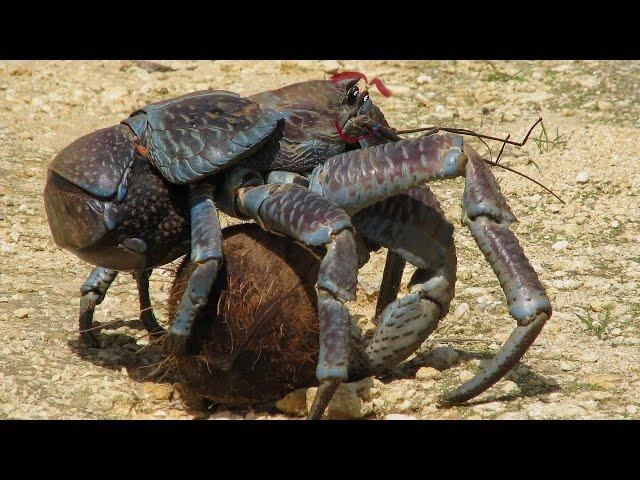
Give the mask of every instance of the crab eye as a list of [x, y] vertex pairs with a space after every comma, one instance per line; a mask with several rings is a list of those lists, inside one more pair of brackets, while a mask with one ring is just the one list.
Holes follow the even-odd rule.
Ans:
[[369, 99], [370, 98], [368, 94], [365, 94], [363, 98], [363, 102], [367, 102]]
[[349, 91], [347, 99], [347, 103], [350, 105], [354, 104], [357, 99], [360, 92], [358, 86], [354, 87]]

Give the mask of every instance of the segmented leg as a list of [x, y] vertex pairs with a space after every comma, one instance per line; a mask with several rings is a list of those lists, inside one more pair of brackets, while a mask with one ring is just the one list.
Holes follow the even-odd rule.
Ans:
[[103, 301], [108, 289], [116, 277], [118, 273], [117, 271], [108, 269], [101, 267], [96, 267], [91, 272], [81, 287], [81, 296], [79, 316], [79, 331], [82, 341], [88, 346], [94, 348], [99, 348], [100, 344], [97, 335], [91, 329], [95, 307]]
[[310, 188], [351, 214], [433, 179], [466, 176], [466, 183], [463, 207], [471, 233], [499, 279], [508, 301], [510, 314], [518, 321], [518, 326], [498, 354], [482, 372], [458, 389], [445, 395], [443, 402], [454, 403], [465, 401], [490, 387], [516, 363], [535, 339], [551, 313], [551, 306], [544, 290], [508, 225], [514, 219], [490, 171], [476, 152], [468, 146], [463, 146], [462, 137], [455, 135], [432, 135], [343, 153], [316, 167], [310, 176]]
[[533, 342], [552, 313], [552, 307], [538, 276], [525, 255], [515, 235], [509, 228], [510, 223], [516, 220], [508, 206], [491, 171], [474, 150], [466, 148], [469, 160], [466, 166], [466, 177], [463, 201], [463, 222], [469, 229], [477, 244], [498, 278], [508, 303], [510, 315], [517, 321], [518, 325], [507, 340], [498, 354], [478, 374], [455, 390], [445, 393], [441, 399], [442, 403], [449, 404], [465, 402], [489, 388], [507, 373], [521, 358]]
[[[453, 240], [453, 227], [445, 218], [435, 195], [425, 186], [411, 189], [406, 194], [398, 195], [361, 210], [351, 218], [358, 233], [371, 240], [388, 248], [390, 255], [396, 255], [403, 261], [408, 261], [417, 268], [409, 284], [409, 294], [399, 299], [395, 298], [385, 306], [377, 321], [378, 327], [365, 351], [368, 374], [379, 372], [402, 361], [415, 352], [437, 326], [440, 319], [446, 315], [454, 292], [456, 265], [455, 246]], [[350, 371], [350, 375], [361, 376], [354, 372]], [[393, 289], [397, 297], [398, 288]]]
[[164, 330], [158, 323], [153, 312], [149, 295], [149, 279], [152, 273], [152, 269], [148, 269], [146, 270], [138, 271], [133, 274], [137, 284], [138, 293], [139, 297], [140, 311], [139, 317], [144, 327], [151, 335], [163, 332]]
[[191, 208], [191, 260], [196, 266], [188, 281], [187, 287], [182, 297], [177, 311], [165, 340], [164, 346], [166, 353], [179, 354], [186, 353], [194, 319], [201, 308], [205, 306], [212, 286], [216, 278], [223, 259], [222, 248], [222, 235], [217, 213], [213, 199], [214, 188], [206, 182], [190, 185], [189, 197]]
[[385, 263], [378, 299], [376, 306], [374, 322], [376, 322], [383, 310], [392, 302], [396, 299], [399, 291], [402, 278], [406, 264], [406, 260], [400, 255], [391, 250], [388, 250]]
[[309, 415], [309, 419], [320, 419], [340, 382], [346, 380], [350, 353], [350, 338], [351, 318], [344, 302], [354, 299], [357, 280], [357, 255], [351, 222], [345, 212], [320, 196], [299, 185], [290, 184], [268, 185], [239, 189], [237, 202], [239, 213], [256, 221], [267, 230], [287, 235], [310, 246], [327, 248], [320, 266], [317, 283], [320, 343], [318, 364], [316, 373], [320, 386]]

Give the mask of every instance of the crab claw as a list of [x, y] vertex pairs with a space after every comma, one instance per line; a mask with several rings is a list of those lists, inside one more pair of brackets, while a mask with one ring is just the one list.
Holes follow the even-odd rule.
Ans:
[[529, 324], [525, 326], [517, 326], [506, 341], [501, 351], [486, 365], [484, 369], [475, 376], [455, 389], [444, 393], [439, 400], [440, 404], [444, 406], [463, 403], [478, 395], [500, 380], [521, 358], [535, 340], [549, 317], [546, 313], [542, 312]]
[[440, 400], [440, 404], [455, 404], [465, 402], [486, 390], [502, 378], [521, 358], [537, 337], [546, 322], [552, 316], [552, 308], [544, 288], [509, 225], [515, 219], [501, 193], [495, 178], [475, 150], [468, 147], [464, 149], [469, 158], [466, 168], [466, 182], [463, 203], [463, 222], [469, 229], [479, 248], [497, 276], [508, 303], [509, 312], [518, 324], [497, 355], [474, 377], [456, 389], [445, 393]]

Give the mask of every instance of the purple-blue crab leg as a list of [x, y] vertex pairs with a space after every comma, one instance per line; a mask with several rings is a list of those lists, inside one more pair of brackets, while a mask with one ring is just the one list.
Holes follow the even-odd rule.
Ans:
[[165, 339], [164, 348], [167, 353], [176, 354], [186, 354], [194, 320], [201, 308], [205, 306], [212, 286], [215, 281], [223, 260], [222, 247], [222, 235], [217, 212], [213, 199], [214, 187], [205, 182], [190, 185], [189, 197], [191, 208], [191, 260], [196, 266], [188, 281], [187, 287], [182, 297], [176, 313]]
[[445, 392], [441, 399], [442, 404], [453, 404], [465, 402], [486, 390], [506, 374], [521, 358], [535, 340], [546, 322], [552, 316], [552, 306], [535, 271], [528, 260], [514, 233], [509, 228], [510, 223], [516, 220], [509, 208], [490, 169], [478, 154], [470, 147], [466, 151], [469, 158], [466, 168], [465, 192], [463, 198], [463, 222], [470, 230], [478, 246], [491, 266], [499, 281], [507, 300], [510, 315], [517, 321], [517, 326], [505, 343], [499, 353], [475, 376], [453, 391]]
[[350, 335], [351, 321], [349, 312], [344, 303], [355, 298], [358, 268], [356, 246], [351, 223], [347, 214], [324, 198], [299, 185], [291, 184], [268, 184], [260, 186], [238, 189], [236, 204], [241, 215], [255, 220], [266, 230], [283, 234], [312, 247], [324, 247], [326, 252], [320, 266], [316, 288], [318, 295], [319, 333], [320, 340], [319, 357], [316, 373], [320, 386], [309, 415], [309, 419], [320, 419], [339, 383], [347, 379], [350, 353]]
[[385, 266], [379, 292], [375, 313], [375, 319], [377, 320], [384, 309], [392, 302], [396, 299], [401, 285], [402, 278], [406, 264], [406, 260], [400, 255], [391, 250], [388, 250], [385, 262]]
[[435, 195], [425, 186], [419, 186], [366, 208], [353, 215], [352, 221], [358, 233], [378, 244], [388, 247], [389, 252], [414, 265], [417, 269], [409, 284], [409, 293], [400, 299], [393, 298], [380, 314], [376, 323], [378, 327], [365, 349], [364, 358], [368, 374], [377, 373], [402, 361], [415, 352], [437, 326], [440, 319], [447, 315], [454, 292], [456, 273], [456, 259], [452, 225], [446, 220]]
[[164, 330], [158, 323], [153, 312], [149, 295], [149, 279], [152, 273], [152, 269], [145, 269], [147, 270], [138, 271], [133, 274], [133, 276], [136, 281], [138, 292], [140, 308], [140, 312], [139, 317], [141, 322], [147, 331], [151, 334], [157, 334], [163, 332]]
[[103, 301], [107, 291], [119, 272], [101, 267], [96, 267], [90, 273], [80, 289], [81, 296], [79, 318], [79, 329], [80, 337], [87, 346], [94, 348], [99, 348], [100, 344], [97, 335], [91, 329], [95, 307]]
[[431, 135], [348, 152], [332, 157], [322, 165], [316, 167], [310, 176], [310, 189], [320, 194], [352, 215], [369, 206], [431, 180], [466, 176], [466, 183], [463, 205], [468, 227], [497, 276], [505, 293], [511, 315], [517, 320], [518, 325], [502, 349], [483, 371], [454, 391], [445, 394], [443, 401], [449, 403], [463, 402], [489, 388], [517, 363], [537, 336], [545, 322], [551, 315], [551, 305], [540, 282], [513, 233], [509, 229], [509, 222], [514, 219], [491, 172], [473, 149], [463, 144], [462, 137], [455, 135]]

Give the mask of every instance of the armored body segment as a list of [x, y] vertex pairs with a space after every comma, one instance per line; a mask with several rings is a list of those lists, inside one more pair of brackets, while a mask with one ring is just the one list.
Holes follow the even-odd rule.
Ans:
[[293, 84], [274, 90], [259, 93], [248, 97], [265, 109], [270, 108], [282, 113], [285, 119], [283, 134], [277, 145], [277, 151], [260, 152], [248, 161], [248, 166], [266, 171], [281, 170], [300, 173], [308, 171], [328, 158], [345, 151], [345, 145], [338, 133], [334, 123], [339, 116], [339, 110], [344, 94], [343, 89], [328, 81], [311, 81]]
[[81, 189], [97, 197], [106, 198], [112, 197], [116, 192], [133, 160], [135, 153], [131, 132], [125, 125], [98, 130], [82, 137], [63, 149], [50, 164], [49, 169]]
[[141, 142], [149, 151], [147, 157], [166, 179], [177, 184], [191, 183], [211, 175], [228, 166], [238, 162], [258, 150], [282, 123], [282, 115], [272, 109], [262, 109], [258, 104], [228, 92], [211, 91], [201, 92], [146, 106], [122, 122], [130, 126], [140, 137]]

